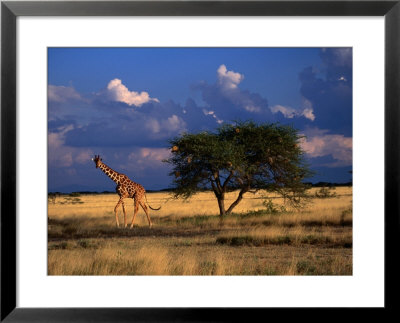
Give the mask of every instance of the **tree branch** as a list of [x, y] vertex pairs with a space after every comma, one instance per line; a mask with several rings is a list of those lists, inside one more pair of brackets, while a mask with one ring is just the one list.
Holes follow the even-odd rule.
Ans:
[[219, 177], [219, 172], [217, 171], [216, 170], [213, 174], [214, 180], [217, 186], [218, 190], [218, 191], [222, 193], [223, 191], [223, 186], [222, 188], [221, 183]]
[[224, 190], [224, 192], [228, 184], [232, 177], [233, 177], [234, 173], [232, 170], [229, 175], [226, 179], [222, 187], [223, 187]]
[[220, 195], [221, 193], [221, 191], [219, 191], [218, 187], [215, 185], [214, 180], [213, 181], [211, 177], [210, 180], [210, 181], [214, 192], [216, 196]]

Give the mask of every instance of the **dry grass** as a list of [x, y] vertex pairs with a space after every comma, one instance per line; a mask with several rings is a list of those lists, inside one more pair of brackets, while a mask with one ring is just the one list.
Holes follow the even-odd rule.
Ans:
[[[53, 275], [352, 275], [352, 188], [339, 186], [334, 192], [338, 196], [324, 199], [314, 198], [305, 209], [274, 213], [268, 213], [263, 202], [264, 193], [247, 194], [234, 215], [227, 216], [222, 223], [218, 216], [217, 203], [211, 192], [200, 193], [187, 201], [171, 200], [167, 193], [148, 193], [149, 204], [153, 206], [163, 206], [159, 212], [149, 210], [154, 226], [150, 229], [143, 211], [139, 211], [133, 230], [116, 228], [113, 209], [118, 199], [117, 194], [85, 195], [74, 198], [58, 197], [54, 205], [51, 201], [48, 206], [49, 225], [48, 234], [48, 274]], [[268, 196], [275, 205], [283, 205], [283, 200], [275, 196]], [[133, 214], [133, 201], [127, 208], [129, 224]], [[234, 192], [228, 195], [228, 201], [234, 200]], [[310, 194], [314, 196], [317, 189], [311, 189]], [[124, 221], [120, 210], [120, 224]]]

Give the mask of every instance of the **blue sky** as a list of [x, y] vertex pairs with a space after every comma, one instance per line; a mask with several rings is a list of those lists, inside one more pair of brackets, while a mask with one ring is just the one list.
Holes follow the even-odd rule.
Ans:
[[65, 192], [82, 190], [95, 191], [114, 190], [115, 184], [95, 167], [91, 159], [96, 154], [100, 154], [107, 165], [119, 172], [124, 173], [150, 190], [168, 188], [172, 180], [168, 176], [169, 166], [160, 160], [168, 157], [168, 139], [185, 132], [198, 132], [204, 130], [213, 130], [221, 124], [235, 120], [253, 120], [257, 122], [278, 122], [292, 125], [307, 137], [301, 144], [308, 160], [316, 174], [310, 181], [347, 182], [351, 180], [352, 160], [352, 48], [48, 48], [48, 190]]

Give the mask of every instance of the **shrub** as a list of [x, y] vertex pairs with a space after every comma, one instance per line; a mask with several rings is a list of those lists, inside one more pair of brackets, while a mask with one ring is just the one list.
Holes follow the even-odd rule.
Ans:
[[328, 198], [337, 197], [336, 192], [331, 192], [336, 189], [335, 188], [335, 187], [322, 187], [315, 193], [315, 197], [320, 198]]
[[78, 243], [79, 246], [86, 249], [87, 248], [89, 247], [89, 242], [86, 240], [79, 240]]
[[263, 205], [266, 209], [266, 213], [269, 214], [275, 214], [287, 212], [285, 206], [279, 206], [274, 204], [271, 199], [267, 199], [263, 201]]

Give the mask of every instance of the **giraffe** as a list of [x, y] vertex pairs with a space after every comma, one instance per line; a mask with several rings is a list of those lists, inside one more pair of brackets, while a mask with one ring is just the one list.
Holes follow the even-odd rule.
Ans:
[[146, 214], [149, 223], [149, 227], [152, 227], [152, 223], [150, 218], [146, 204], [147, 203], [150, 209], [154, 210], [158, 210], [162, 207], [156, 208], [152, 208], [147, 201], [146, 192], [143, 186], [130, 180], [126, 175], [117, 172], [112, 169], [108, 166], [102, 162], [102, 160], [99, 155], [98, 155], [91, 159], [95, 162], [96, 168], [99, 168], [109, 177], [117, 184], [116, 191], [120, 198], [114, 209], [116, 220], [116, 224], [119, 228], [118, 209], [122, 203], [122, 207], [124, 215], [124, 227], [127, 227], [127, 220], [124, 199], [127, 198], [134, 198], [134, 213], [130, 227], [131, 228], [133, 227], [134, 221], [139, 209], [139, 205], [142, 207]]

